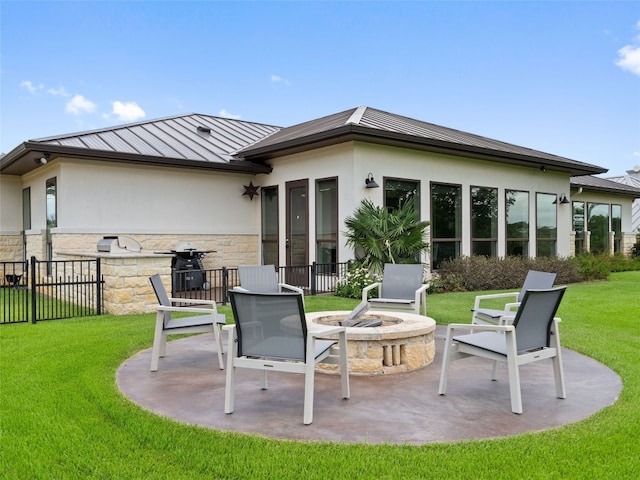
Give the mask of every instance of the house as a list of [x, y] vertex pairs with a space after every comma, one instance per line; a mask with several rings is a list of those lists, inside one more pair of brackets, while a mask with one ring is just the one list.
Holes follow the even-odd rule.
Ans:
[[[640, 188], [640, 165], [636, 165], [632, 169], [627, 171], [625, 176], [611, 177], [608, 178], [609, 180], [624, 184], [636, 188]], [[640, 233], [640, 199], [636, 199], [633, 204], [632, 211], [632, 230]]]
[[354, 257], [345, 243], [343, 219], [354, 212], [364, 198], [393, 209], [402, 201], [414, 201], [421, 218], [431, 222], [429, 229], [430, 252], [422, 259], [436, 269], [443, 259], [461, 255], [569, 256], [585, 250], [629, 252], [635, 240], [632, 225], [632, 202], [640, 196], [639, 188], [592, 177], [606, 172], [605, 168], [362, 106], [286, 128], [200, 114], [180, 115], [121, 126], [25, 141], [0, 159], [0, 261], [35, 257], [46, 259], [80, 253], [95, 254], [97, 243], [106, 235], [127, 235], [141, 244], [143, 255], [172, 249], [182, 241], [213, 252], [204, 259], [206, 268], [258, 263], [284, 265], [343, 262]]

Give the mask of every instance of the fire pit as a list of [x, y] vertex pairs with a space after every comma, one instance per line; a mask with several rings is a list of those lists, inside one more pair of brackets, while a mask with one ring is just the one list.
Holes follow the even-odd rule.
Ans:
[[[346, 327], [347, 335], [349, 366], [350, 374], [361, 375], [377, 375], [407, 372], [422, 368], [433, 361], [435, 354], [435, 321], [431, 318], [411, 313], [383, 311], [369, 311], [360, 316], [365, 325], [369, 321], [381, 321], [381, 325], [372, 327]], [[309, 330], [313, 329], [313, 325], [340, 325], [353, 313], [346, 311], [332, 311], [330, 312], [315, 312], [306, 314]], [[318, 370], [327, 373], [335, 373], [335, 366], [319, 363]]]

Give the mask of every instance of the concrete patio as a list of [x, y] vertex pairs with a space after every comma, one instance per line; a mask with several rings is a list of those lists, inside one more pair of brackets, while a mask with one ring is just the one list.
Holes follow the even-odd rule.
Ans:
[[480, 359], [469, 359], [456, 362], [451, 365], [447, 396], [437, 394], [445, 327], [436, 328], [436, 356], [433, 363], [415, 372], [375, 376], [351, 376], [351, 399], [340, 399], [339, 376], [316, 374], [314, 412], [314, 423], [305, 427], [302, 422], [304, 376], [274, 372], [269, 375], [269, 390], [261, 391], [256, 371], [237, 370], [235, 410], [230, 416], [224, 413], [225, 371], [218, 368], [213, 335], [199, 335], [172, 341], [167, 346], [167, 356], [160, 360], [159, 372], [149, 372], [150, 349], [139, 352], [121, 365], [117, 372], [117, 383], [124, 395], [143, 408], [176, 421], [218, 430], [258, 435], [276, 439], [354, 443], [418, 444], [501, 437], [534, 431], [551, 429], [579, 421], [614, 403], [623, 387], [617, 374], [599, 362], [570, 350], [563, 349], [567, 396], [564, 400], [555, 397], [551, 362], [538, 362], [520, 367], [524, 413], [520, 415], [511, 414], [506, 365], [500, 365], [498, 381], [491, 382], [491, 362]]

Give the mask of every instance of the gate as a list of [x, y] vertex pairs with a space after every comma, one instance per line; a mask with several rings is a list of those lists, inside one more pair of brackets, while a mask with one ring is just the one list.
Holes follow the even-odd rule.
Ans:
[[30, 322], [97, 315], [101, 315], [103, 307], [103, 290], [104, 282], [101, 272], [100, 259], [40, 261], [31, 256], [31, 262], [2, 262], [4, 278], [0, 300], [2, 304], [0, 323], [13, 323]]

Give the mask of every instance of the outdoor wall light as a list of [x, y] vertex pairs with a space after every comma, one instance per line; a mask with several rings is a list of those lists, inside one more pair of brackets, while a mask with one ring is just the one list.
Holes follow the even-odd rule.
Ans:
[[559, 204], [569, 204], [570, 202], [569, 200], [564, 193], [561, 193], [559, 199]]
[[544, 173], [546, 172], [546, 167], [543, 165], [540, 166], [540, 171]]
[[34, 159], [34, 163], [37, 165], [45, 165], [49, 160], [50, 156], [51, 155], [46, 153], [39, 157]]
[[365, 180], [366, 188], [378, 188], [379, 186], [375, 181], [372, 173], [370, 172], [369, 172]]

